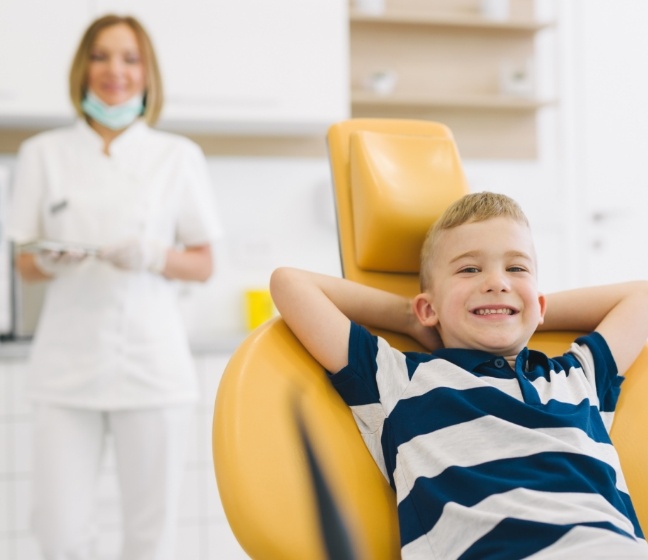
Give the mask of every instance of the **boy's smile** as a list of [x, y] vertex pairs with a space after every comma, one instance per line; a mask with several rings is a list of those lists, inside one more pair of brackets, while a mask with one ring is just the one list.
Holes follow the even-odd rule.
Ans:
[[517, 311], [509, 307], [486, 307], [484, 308], [479, 308], [472, 311], [474, 313], [478, 315], [511, 315], [517, 312]]
[[446, 347], [477, 349], [504, 356], [512, 360], [527, 343], [531, 335], [544, 318], [545, 298], [537, 292], [535, 254], [530, 229], [525, 225], [505, 216], [478, 222], [467, 223], [443, 232], [431, 263], [432, 286], [429, 292], [420, 296], [423, 302], [415, 303], [423, 312], [418, 315], [427, 326], [436, 326]]

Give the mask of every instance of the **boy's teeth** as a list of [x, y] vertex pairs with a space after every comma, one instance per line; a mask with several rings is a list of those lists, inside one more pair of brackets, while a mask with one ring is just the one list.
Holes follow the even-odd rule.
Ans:
[[510, 309], [506, 308], [504, 309], [479, 309], [475, 312], [480, 315], [497, 314], [504, 314], [509, 315], [513, 312]]

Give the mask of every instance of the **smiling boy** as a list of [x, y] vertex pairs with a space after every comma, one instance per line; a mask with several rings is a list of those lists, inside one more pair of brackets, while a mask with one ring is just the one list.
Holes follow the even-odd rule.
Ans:
[[[575, 290], [544, 296], [538, 292], [535, 249], [527, 220], [518, 205], [505, 195], [477, 193], [465, 196], [449, 208], [427, 235], [421, 255], [421, 293], [412, 300], [341, 279], [294, 269], [279, 268], [270, 279], [273, 298], [284, 319], [303, 344], [331, 374], [331, 381], [352, 410], [368, 449], [396, 492], [403, 559], [648, 558], [648, 550], [631, 503], [617, 456], [608, 435], [622, 377], [648, 339], [648, 283], [636, 282]], [[578, 330], [592, 333], [576, 340], [567, 354], [552, 359], [525, 347], [537, 328], [549, 330]], [[423, 344], [431, 353], [401, 352], [359, 325], [403, 332]]]

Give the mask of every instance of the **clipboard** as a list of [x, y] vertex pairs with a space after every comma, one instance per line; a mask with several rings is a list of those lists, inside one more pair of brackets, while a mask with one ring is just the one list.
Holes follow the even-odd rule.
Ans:
[[52, 240], [34, 240], [32, 241], [16, 245], [17, 251], [22, 252], [36, 253], [48, 251], [63, 253], [72, 252], [84, 254], [88, 256], [97, 256], [100, 250], [100, 247], [93, 245], [79, 243], [63, 242]]

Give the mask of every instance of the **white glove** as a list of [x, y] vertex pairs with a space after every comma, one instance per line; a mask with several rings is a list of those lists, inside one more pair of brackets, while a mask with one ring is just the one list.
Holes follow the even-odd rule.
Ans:
[[48, 276], [56, 276], [70, 267], [79, 263], [85, 259], [87, 255], [85, 252], [72, 250], [63, 252], [57, 251], [46, 250], [40, 252], [35, 255], [34, 260], [36, 267]]
[[161, 274], [165, 267], [167, 250], [164, 246], [154, 241], [143, 239], [131, 239], [124, 242], [111, 246], [103, 248], [99, 253], [99, 258], [109, 262], [118, 268], [125, 270], [136, 271], [149, 271], [154, 273]]

